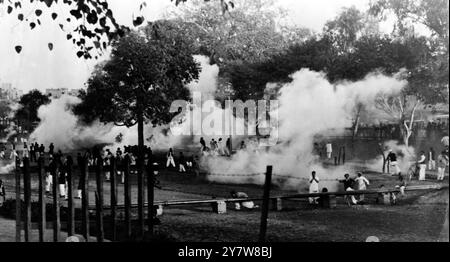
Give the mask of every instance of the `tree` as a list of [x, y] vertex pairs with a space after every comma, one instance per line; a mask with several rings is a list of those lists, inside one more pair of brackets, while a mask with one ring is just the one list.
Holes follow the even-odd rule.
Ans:
[[[117, 22], [107, 0], [28, 0], [24, 1], [0, 0], [0, 5], [6, 5], [7, 14], [16, 15], [19, 21], [28, 23], [31, 30], [42, 24], [40, 19], [48, 10], [53, 21], [58, 24], [60, 28], [66, 35], [67, 40], [72, 42], [75, 46], [77, 56], [86, 59], [96, 58], [104, 52], [110, 43], [118, 38], [123, 36], [131, 30], [129, 26], [122, 25]], [[223, 14], [234, 6], [233, 1], [220, 0], [220, 8]], [[139, 15], [133, 18], [133, 26], [136, 27], [142, 24], [145, 20], [144, 15]], [[22, 46], [18, 45], [14, 47], [17, 53], [22, 52]], [[146, 6], [146, 2], [141, 2], [139, 6], [140, 12]], [[170, 0], [176, 5], [187, 0]], [[53, 48], [53, 43], [49, 43], [48, 45], [50, 52]], [[69, 12], [64, 11], [69, 8]], [[38, 4], [40, 2], [44, 4]]]
[[[431, 1], [423, 0], [378, 0], [371, 5], [370, 12], [382, 19], [386, 18], [385, 14], [389, 12], [395, 14], [397, 24], [395, 32], [400, 40], [408, 43], [410, 40], [415, 38], [415, 28], [418, 23], [428, 28], [431, 33], [431, 37], [426, 40], [427, 44], [426, 55], [422, 56], [417, 56], [420, 60], [416, 67], [410, 68], [407, 78], [409, 82], [408, 88], [401, 96], [394, 98], [380, 98], [379, 105], [384, 111], [391, 112], [397, 112], [397, 117], [401, 123], [403, 138], [405, 144], [407, 145], [412, 132], [416, 109], [421, 106], [432, 105], [438, 102], [448, 102], [448, 37], [449, 31], [448, 0], [442, 0]], [[415, 50], [423, 53], [422, 48], [412, 45], [411, 47]]]
[[9, 103], [5, 101], [0, 101], [0, 117], [1, 119], [5, 118], [9, 116], [12, 110], [11, 111], [10, 103]]
[[356, 41], [362, 36], [375, 35], [379, 34], [379, 27], [378, 22], [373, 19], [369, 14], [361, 12], [355, 6], [348, 8], [344, 8], [338, 16], [332, 20], [330, 20], [324, 25], [323, 33], [332, 39], [335, 46], [339, 51], [339, 53], [343, 53], [351, 51]]
[[272, 54], [278, 52], [286, 47], [291, 43], [310, 35], [310, 31], [293, 26], [281, 25], [281, 21], [284, 15], [283, 10], [273, 10], [274, 4], [272, 0], [244, 0], [236, 2], [232, 10], [222, 15], [220, 11], [220, 7], [214, 1], [191, 0], [188, 5], [184, 5], [177, 9], [167, 17], [176, 17], [176, 19], [185, 32], [189, 32], [186, 37], [190, 37], [195, 45], [197, 53], [209, 56], [212, 62], [221, 65], [225, 64], [231, 61], [241, 61], [254, 62], [263, 60]]
[[46, 95], [42, 94], [39, 90], [33, 90], [28, 93], [22, 96], [19, 102], [19, 108], [16, 112], [14, 118], [17, 123], [24, 129], [28, 131], [28, 132], [32, 132], [35, 126], [40, 120], [38, 116], [38, 109], [43, 105], [50, 103], [50, 99]]
[[448, 50], [449, 20], [449, 9], [448, 0], [435, 0], [431, 1], [427, 0], [379, 0], [372, 2], [369, 11], [369, 12], [383, 20], [387, 18], [386, 13], [392, 12], [396, 18], [396, 23], [397, 25], [395, 30], [400, 36], [404, 36], [413, 28], [418, 24], [421, 24], [425, 26], [431, 31], [432, 35], [438, 38], [440, 43]]
[[[153, 125], [169, 123], [174, 116], [170, 111], [171, 103], [176, 100], [189, 98], [189, 92], [185, 85], [198, 77], [199, 71], [199, 66], [194, 60], [190, 51], [189, 44], [181, 33], [175, 34], [175, 30], [169, 30], [161, 28], [170, 28], [171, 24], [164, 21], [157, 21], [136, 32], [132, 31], [121, 38], [113, 42], [111, 58], [105, 63], [98, 66], [89, 80], [87, 92], [81, 96], [83, 101], [75, 111], [84, 115], [89, 115], [92, 107], [94, 113], [100, 116], [100, 120], [130, 127], [138, 124], [138, 156], [137, 160], [138, 176], [138, 194], [140, 227], [143, 233], [143, 181], [144, 159], [144, 123], [151, 121]], [[89, 116], [84, 119], [93, 119]]]

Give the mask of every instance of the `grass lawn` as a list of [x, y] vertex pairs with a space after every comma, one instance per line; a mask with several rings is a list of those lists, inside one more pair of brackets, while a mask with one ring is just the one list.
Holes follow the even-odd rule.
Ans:
[[[284, 211], [271, 211], [269, 215], [267, 236], [269, 241], [277, 242], [282, 241], [364, 241], [369, 236], [376, 236], [382, 241], [448, 241], [448, 228], [443, 228], [448, 212], [449, 193], [447, 188], [437, 191], [429, 191], [411, 192], [394, 206], [376, 205], [374, 196], [366, 196], [367, 204], [349, 207], [339, 198], [337, 207], [333, 209], [324, 209], [312, 208], [304, 201], [285, 201], [283, 205]], [[174, 241], [257, 241], [259, 232], [260, 208], [237, 212], [230, 203], [225, 214], [212, 213], [210, 205], [166, 207], [160, 219], [163, 223], [155, 227], [155, 231]], [[228, 197], [231, 189], [245, 192], [251, 197], [258, 197], [262, 195], [262, 187], [253, 185], [233, 185], [208, 182], [202, 175], [198, 177], [192, 174], [180, 174], [172, 169], [161, 171], [159, 177], [163, 189], [155, 189], [155, 201], [161, 201], [187, 199], [209, 199], [213, 197]], [[375, 188], [382, 184], [389, 188], [394, 187], [397, 182], [395, 177], [375, 172], [367, 172], [366, 176], [371, 182], [371, 188]], [[0, 241], [14, 241], [15, 227], [14, 221], [0, 217]], [[5, 182], [8, 198], [15, 198], [14, 187], [14, 174], [1, 174], [0, 178]], [[95, 175], [90, 175], [90, 203], [94, 205]], [[412, 181], [411, 185], [426, 184], [436, 184], [433, 174], [429, 173], [425, 182]], [[137, 203], [136, 176], [131, 178], [132, 188], [132, 203]], [[273, 188], [271, 195], [291, 194], [296, 192]], [[37, 177], [32, 178], [33, 200], [37, 200]], [[109, 183], [104, 182], [105, 205], [109, 205]], [[123, 184], [118, 184], [119, 204], [123, 204]], [[107, 217], [105, 218], [106, 236], [109, 237]], [[79, 171], [75, 170], [75, 185], [77, 185]], [[448, 177], [440, 184], [448, 187]], [[80, 200], [75, 200], [76, 206], [80, 208]], [[68, 205], [63, 200], [61, 205]], [[124, 215], [118, 214], [119, 220]], [[46, 199], [51, 203], [51, 198]], [[137, 210], [133, 210], [134, 216]]]

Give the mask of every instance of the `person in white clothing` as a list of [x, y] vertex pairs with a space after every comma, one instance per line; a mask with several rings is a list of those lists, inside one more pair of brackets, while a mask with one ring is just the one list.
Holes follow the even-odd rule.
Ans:
[[168, 153], [167, 154], [167, 160], [166, 167], [169, 167], [171, 164], [174, 168], [176, 167], [173, 154], [173, 150], [174, 149], [170, 148]]
[[437, 180], [444, 180], [445, 172], [446, 167], [449, 165], [449, 160], [447, 155], [446, 155], [445, 151], [442, 151], [440, 155], [438, 156], [437, 161], [438, 161], [437, 166], [438, 173], [437, 174]]
[[[235, 208], [236, 210], [240, 210], [242, 205], [243, 208], [251, 209], [259, 207], [253, 203], [255, 202], [251, 201], [246, 201], [239, 203], [240, 202], [235, 202]], [[240, 198], [245, 199], [249, 198], [247, 194], [243, 192], [237, 192], [234, 190], [233, 190], [230, 192], [232, 197], [235, 198], [239, 199]]]
[[[370, 185], [369, 180], [362, 175], [362, 173], [358, 172], [357, 177], [355, 180], [356, 181], [358, 186], [358, 190], [366, 190], [369, 185]], [[359, 197], [359, 202], [365, 201], [364, 200], [364, 194], [361, 194]]]
[[332, 151], [332, 145], [330, 142], [326, 144], [326, 148], [327, 158], [330, 159], [331, 159]]
[[436, 163], [435, 152], [433, 148], [431, 147], [429, 152], [428, 155], [428, 169], [431, 170], [436, 170]]
[[[319, 179], [317, 176], [315, 171], [312, 171], [311, 175], [309, 179], [309, 185], [310, 183], [309, 189], [309, 193], [318, 193], [319, 191]], [[312, 204], [318, 204], [317, 199], [318, 201], [318, 197], [310, 197], [309, 199], [309, 203]]]
[[417, 163], [419, 166], [419, 181], [423, 181], [425, 180], [426, 170], [427, 165], [426, 164], [426, 157], [424, 152], [422, 151], [420, 155], [419, 159]]

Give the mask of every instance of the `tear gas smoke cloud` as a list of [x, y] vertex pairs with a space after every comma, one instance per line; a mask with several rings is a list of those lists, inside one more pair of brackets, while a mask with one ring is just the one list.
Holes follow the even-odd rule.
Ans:
[[[313, 154], [313, 139], [315, 135], [331, 129], [338, 131], [351, 126], [353, 107], [360, 102], [366, 104], [374, 103], [375, 98], [379, 93], [392, 94], [398, 93], [406, 83], [393, 77], [389, 77], [379, 74], [372, 74], [360, 81], [352, 83], [348, 82], [333, 85], [328, 82], [323, 74], [304, 69], [292, 74], [292, 82], [283, 85], [279, 91], [279, 108], [270, 115], [278, 115], [279, 135], [279, 144], [273, 147], [258, 152], [256, 148], [251, 146], [245, 151], [241, 151], [229, 158], [205, 158], [202, 162], [212, 173], [225, 174], [240, 174], [263, 173], [267, 165], [273, 165], [273, 173], [279, 175], [288, 175], [300, 178], [308, 178], [311, 171], [315, 170], [320, 178], [342, 178], [344, 173], [353, 171], [340, 168], [324, 169]], [[253, 177], [229, 177], [210, 176], [209, 180], [231, 183], [250, 183], [263, 184], [263, 176]], [[294, 179], [289, 185], [293, 186], [299, 184], [300, 179]], [[334, 187], [329, 184], [328, 189]]]
[[[406, 147], [406, 145], [398, 143], [400, 141], [391, 140], [384, 142], [381, 149], [386, 157], [389, 153], [389, 149], [397, 155], [397, 164], [404, 175], [417, 159], [416, 151], [412, 146]], [[381, 171], [383, 164], [383, 156], [380, 154], [377, 158], [373, 160], [366, 163], [367, 168], [371, 170], [377, 170]], [[387, 165], [386, 170], [387, 172]]]
[[[63, 151], [78, 150], [89, 148], [97, 144], [110, 144], [107, 147], [114, 149], [126, 145], [136, 145], [138, 140], [136, 126], [129, 128], [116, 126], [112, 124], [106, 124], [96, 121], [90, 125], [83, 125], [79, 120], [77, 116], [73, 114], [71, 108], [82, 101], [79, 98], [71, 96], [62, 96], [61, 98], [52, 100], [50, 104], [41, 106], [38, 111], [38, 116], [41, 121], [39, 125], [31, 135], [30, 140], [47, 145], [51, 143], [55, 143], [55, 148]], [[166, 150], [170, 147], [181, 146], [187, 140], [191, 141], [191, 137], [172, 135], [168, 125], [154, 127], [150, 124], [144, 126], [145, 143], [154, 149]], [[190, 83], [188, 87], [192, 92], [196, 91], [202, 93], [203, 98], [208, 99], [213, 99], [216, 88], [219, 69], [216, 65], [209, 65], [209, 61], [208, 57], [197, 56], [193, 57], [200, 63], [202, 69], [198, 81]], [[189, 121], [185, 121], [177, 128], [181, 130], [189, 127]]]
[[[273, 165], [275, 175], [290, 175], [300, 179], [279, 180], [279, 183], [287, 187], [297, 187], [300, 181], [307, 182], [302, 178], [308, 178], [311, 171], [315, 169], [320, 179], [342, 178], [344, 173], [353, 171], [342, 167], [324, 168], [313, 153], [313, 136], [332, 130], [336, 133], [351, 125], [354, 106], [358, 103], [362, 103], [370, 108], [374, 104], [375, 98], [379, 93], [390, 94], [398, 94], [407, 82], [376, 73], [368, 75], [365, 79], [357, 82], [344, 82], [334, 85], [328, 82], [323, 73], [302, 69], [292, 75], [292, 81], [281, 86], [278, 95], [279, 107], [270, 113], [271, 117], [277, 117], [278, 124], [279, 143], [275, 146], [261, 150], [256, 143], [247, 142], [247, 149], [239, 151], [230, 158], [220, 157], [202, 157], [200, 165], [212, 174], [242, 174], [263, 173], [267, 165]], [[137, 127], [130, 128], [107, 125], [97, 122], [89, 126], [82, 126], [70, 110], [70, 106], [80, 102], [79, 98], [63, 97], [39, 108], [40, 125], [31, 136], [31, 139], [46, 144], [53, 142], [57, 148], [64, 150], [72, 150], [90, 146], [96, 143], [111, 143], [113, 148], [127, 144], [137, 144]], [[201, 92], [204, 100], [213, 99], [216, 90], [219, 70], [216, 65], [210, 65], [207, 57], [195, 56], [202, 69], [199, 80], [188, 85], [191, 92]], [[167, 126], [155, 128], [146, 125], [145, 130], [146, 143], [156, 149], [165, 149], [184, 145], [187, 137], [166, 133]], [[247, 177], [209, 175], [208, 180], [230, 183], [263, 183], [263, 175]], [[174, 129], [182, 130], [194, 128], [193, 119], [187, 116]], [[212, 112], [227, 116], [230, 113], [218, 107]], [[335, 186], [336, 182], [320, 183], [331, 191]], [[198, 145], [199, 136], [188, 137], [189, 142]], [[234, 137], [233, 144], [236, 149], [236, 143], [243, 137]], [[204, 136], [206, 141], [222, 136]], [[120, 143], [116, 141], [116, 137], [121, 134], [123, 139]], [[203, 111], [200, 121], [206, 116]], [[193, 106], [192, 111], [201, 110]], [[223, 138], [227, 134], [225, 129], [225, 133], [221, 132]], [[268, 83], [268, 87], [277, 85]]]
[[[92, 147], [97, 144], [108, 144], [113, 148], [137, 144], [137, 126], [129, 128], [112, 124], [106, 124], [96, 121], [88, 126], [81, 124], [77, 116], [73, 114], [71, 108], [82, 101], [79, 98], [71, 96], [62, 96], [61, 98], [52, 100], [50, 104], [41, 106], [38, 111], [38, 116], [41, 120], [39, 125], [30, 136], [30, 141], [36, 141], [45, 145], [54, 143], [56, 149], [64, 151], [79, 150]], [[151, 125], [146, 125], [144, 131], [147, 144], [157, 149], [175, 145], [183, 138], [180, 137], [168, 137], [164, 132], [165, 127], [161, 126], [153, 128]]]

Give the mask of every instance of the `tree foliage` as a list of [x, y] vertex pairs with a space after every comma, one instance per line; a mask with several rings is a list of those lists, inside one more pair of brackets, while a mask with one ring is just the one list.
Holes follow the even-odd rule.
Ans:
[[172, 28], [170, 23], [163, 21], [157, 21], [137, 32], [133, 31], [113, 42], [111, 59], [97, 67], [88, 81], [88, 91], [80, 95], [83, 102], [75, 108], [75, 112], [81, 115], [87, 123], [98, 117], [104, 122], [113, 122], [118, 125], [132, 126], [136, 124], [138, 115], [142, 113], [147, 120], [151, 120], [153, 124], [168, 123], [173, 116], [168, 112], [171, 102], [178, 99], [188, 99], [189, 93], [185, 86], [188, 82], [198, 78], [199, 66], [193, 59], [190, 49], [190, 43], [186, 41], [180, 32], [176, 33], [176, 28]]
[[273, 1], [269, 0], [244, 0], [237, 2], [230, 11], [223, 14], [220, 11], [220, 7], [214, 1], [191, 0], [188, 5], [181, 6], [177, 8], [175, 13], [170, 14], [171, 17], [175, 16], [178, 23], [183, 31], [188, 32], [186, 36], [190, 38], [194, 44], [197, 53], [209, 56], [212, 62], [222, 65], [232, 61], [243, 61], [254, 62], [262, 60], [277, 52], [287, 47], [291, 42], [311, 34], [308, 30], [291, 26], [287, 27], [280, 24], [280, 19], [282, 19], [282, 10], [273, 10]]
[[[28, 23], [31, 31], [42, 24], [41, 19], [44, 15], [49, 15], [52, 19], [66, 35], [67, 40], [72, 42], [75, 46], [77, 57], [87, 59], [98, 58], [105, 50], [111, 42], [123, 36], [132, 29], [127, 26], [118, 23], [109, 5], [107, 0], [27, 0], [23, 1], [15, 0], [0, 0], [0, 5], [6, 5], [7, 14], [15, 15], [20, 22]], [[223, 13], [231, 9], [234, 5], [232, 1], [220, 0], [220, 7]], [[136, 27], [142, 24], [145, 20], [144, 16], [140, 15], [133, 18], [133, 26]], [[20, 53], [23, 48], [20, 44], [15, 47], [16, 52]], [[186, 2], [188, 0], [170, 0], [177, 5], [182, 2]], [[144, 1], [139, 5], [140, 11], [147, 5]], [[53, 50], [53, 43], [49, 43], [49, 50]], [[62, 10], [69, 8], [68, 14]], [[38, 4], [39, 2], [44, 4]]]
[[31, 132], [33, 128], [33, 124], [40, 121], [38, 114], [38, 109], [43, 105], [50, 103], [49, 97], [43, 94], [38, 90], [33, 90], [28, 93], [22, 96], [19, 102], [19, 109], [15, 113], [14, 120], [25, 129]]

